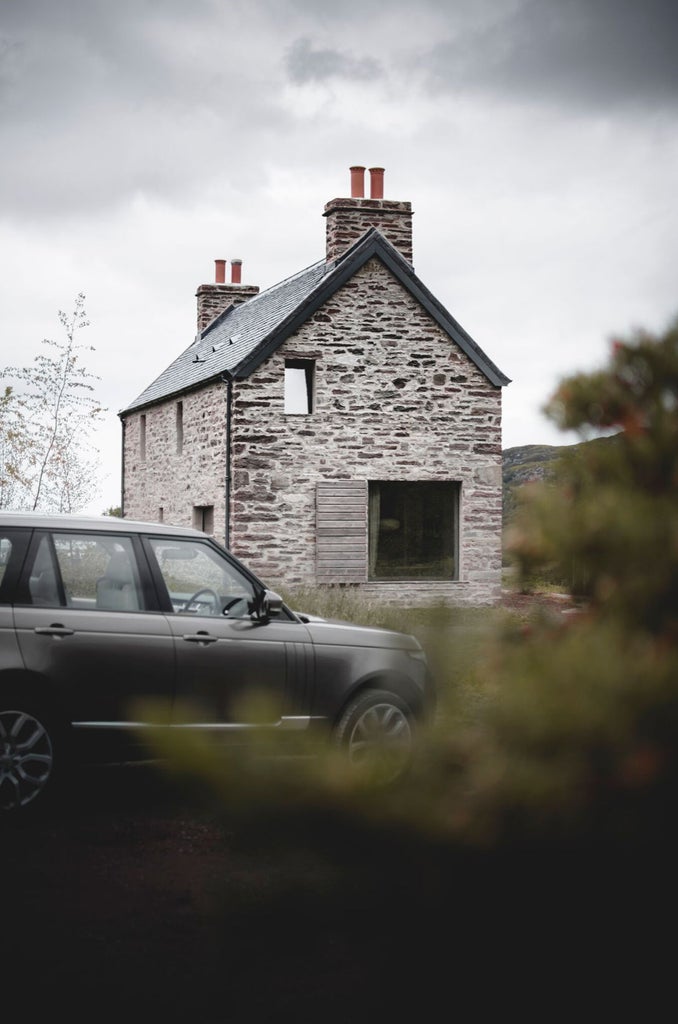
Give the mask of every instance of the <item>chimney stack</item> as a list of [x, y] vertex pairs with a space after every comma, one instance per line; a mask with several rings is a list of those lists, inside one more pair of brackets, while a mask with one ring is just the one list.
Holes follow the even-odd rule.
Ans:
[[383, 199], [384, 177], [384, 168], [374, 167], [369, 169], [370, 177], [370, 195], [372, 199]]
[[259, 286], [241, 284], [242, 259], [231, 259], [231, 282], [226, 284], [226, 260], [218, 259], [215, 262], [215, 282], [211, 284], [203, 284], [199, 286], [196, 293], [197, 303], [197, 329], [200, 334], [213, 320], [231, 306], [244, 302], [259, 292]]
[[353, 166], [350, 168], [351, 182], [351, 197], [356, 198], [364, 197], [364, 183], [365, 167], [361, 166]]
[[384, 199], [384, 167], [370, 167], [370, 198], [364, 197], [364, 184], [365, 166], [350, 166], [351, 198], [336, 198], [326, 204], [323, 215], [327, 218], [326, 227], [326, 258], [328, 262], [336, 260], [368, 230], [373, 227], [378, 229], [411, 265], [413, 259], [412, 238], [412, 212], [411, 203]]

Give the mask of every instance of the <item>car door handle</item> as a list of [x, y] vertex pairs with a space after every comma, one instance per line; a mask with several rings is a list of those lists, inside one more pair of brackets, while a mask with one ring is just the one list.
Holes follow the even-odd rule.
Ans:
[[190, 642], [204, 644], [208, 644], [216, 642], [219, 638], [206, 632], [200, 632], [193, 634], [183, 634], [183, 640]]
[[41, 635], [47, 635], [59, 637], [62, 636], [69, 636], [74, 634], [74, 630], [63, 626], [60, 624], [53, 624], [46, 627], [36, 627], [34, 630], [35, 633]]

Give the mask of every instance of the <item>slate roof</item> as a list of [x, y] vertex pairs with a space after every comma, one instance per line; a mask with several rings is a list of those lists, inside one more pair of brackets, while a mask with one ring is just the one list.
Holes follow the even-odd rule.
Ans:
[[320, 261], [264, 291], [224, 311], [119, 415], [125, 414], [181, 394], [225, 376], [244, 380], [295, 331], [339, 288], [347, 281], [372, 257], [379, 258], [423, 306], [450, 337], [472, 360], [494, 385], [503, 386], [510, 382], [467, 333], [414, 274], [413, 268], [376, 228], [372, 228], [334, 262]]

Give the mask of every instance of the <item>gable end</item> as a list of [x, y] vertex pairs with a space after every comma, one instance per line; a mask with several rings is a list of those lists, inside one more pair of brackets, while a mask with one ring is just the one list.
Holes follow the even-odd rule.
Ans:
[[498, 368], [417, 277], [410, 265], [377, 229], [372, 228], [350, 249], [336, 261], [334, 269], [327, 274], [305, 300], [262, 341], [239, 365], [234, 372], [235, 379], [245, 379], [276, 351], [285, 340], [297, 330], [371, 258], [378, 258], [493, 384], [499, 388], [511, 382]]

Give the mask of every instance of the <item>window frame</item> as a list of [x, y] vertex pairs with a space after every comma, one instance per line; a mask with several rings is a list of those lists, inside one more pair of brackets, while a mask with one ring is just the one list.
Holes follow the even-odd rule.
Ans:
[[[368, 547], [367, 560], [367, 577], [369, 582], [380, 583], [402, 582], [406, 583], [429, 582], [458, 582], [460, 578], [460, 534], [462, 489], [460, 480], [380, 480], [368, 480], [367, 497], [368, 504], [367, 513]], [[420, 571], [416, 573], [406, 565], [401, 565], [401, 570], [388, 575], [378, 572], [378, 548], [381, 538], [381, 525], [384, 521], [379, 508], [379, 528], [373, 527], [377, 501], [381, 504], [381, 489], [384, 485], [395, 488], [399, 486], [406, 489], [403, 501], [408, 503], [407, 490], [420, 487], [432, 488], [439, 487], [449, 488], [451, 501], [450, 552], [442, 548], [436, 560], [442, 561], [447, 558], [452, 560], [452, 574], [433, 571]], [[420, 529], [425, 532], [425, 519]], [[444, 499], [441, 503], [444, 511]]]
[[[312, 415], [314, 411], [315, 395], [315, 368], [316, 360], [312, 358], [286, 357], [284, 363], [284, 393], [283, 397], [284, 407], [284, 415], [289, 416], [305, 416]], [[304, 371], [306, 391], [306, 410], [288, 408], [288, 370]]]

